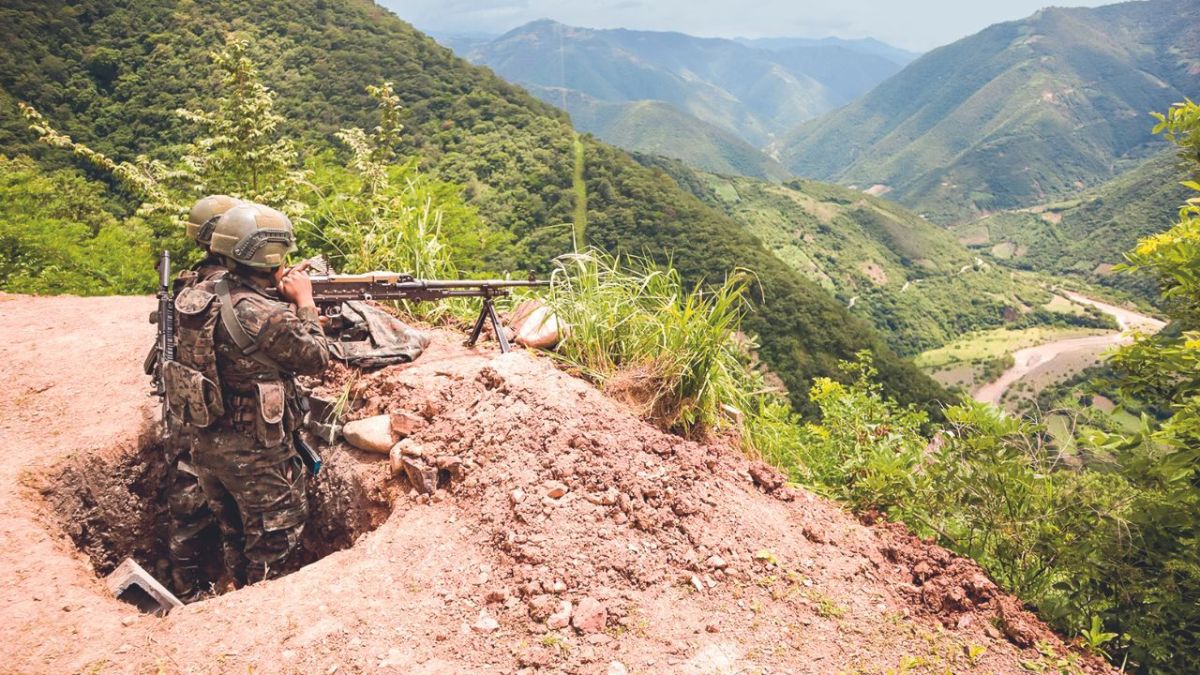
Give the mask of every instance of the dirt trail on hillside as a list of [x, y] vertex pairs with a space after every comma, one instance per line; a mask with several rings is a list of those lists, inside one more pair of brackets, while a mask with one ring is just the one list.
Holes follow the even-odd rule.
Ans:
[[[140, 363], [152, 334], [148, 298], [0, 298], [0, 533], [0, 638], [6, 646], [5, 670], [21, 672], [484, 672], [683, 673], [888, 671], [1025, 672], [1020, 662], [1051, 663], [1034, 645], [1063, 655], [1064, 645], [1014, 599], [1000, 593], [975, 564], [912, 538], [898, 525], [865, 526], [827, 500], [784, 486], [778, 474], [720, 443], [693, 443], [659, 432], [584, 382], [560, 371], [544, 356], [461, 347], [461, 336], [440, 331], [419, 361], [363, 376], [352, 386], [358, 400], [353, 416], [407, 411], [421, 420], [410, 441], [449, 471], [449, 482], [431, 499], [388, 475], [387, 460], [341, 447], [323, 450], [330, 467], [316, 482], [317, 506], [304, 553], [316, 558], [325, 532], [356, 542], [280, 579], [240, 590], [154, 618], [109, 597], [94, 569], [103, 559], [74, 545], [106, 535], [119, 548], [123, 534], [103, 531], [106, 523], [136, 522], [143, 509], [154, 509], [152, 407]], [[120, 499], [105, 498], [104, 487], [130, 490]], [[330, 514], [355, 521], [340, 532]], [[1105, 668], [1085, 659], [1079, 662], [1097, 673]], [[153, 558], [153, 546], [133, 552]]]
[[1120, 330], [1102, 335], [1090, 336], [1056, 341], [1021, 349], [1013, 353], [1014, 365], [1001, 374], [997, 379], [980, 387], [973, 395], [975, 400], [998, 405], [1010, 387], [1036, 370], [1050, 368], [1055, 360], [1081, 358], [1088, 362], [1094, 362], [1107, 350], [1113, 347], [1130, 343], [1132, 339], [1131, 331], [1154, 334], [1166, 324], [1162, 321], [1121, 307], [1101, 302], [1073, 292], [1066, 292], [1065, 295], [1073, 301], [1093, 306], [1110, 315], [1117, 321]]

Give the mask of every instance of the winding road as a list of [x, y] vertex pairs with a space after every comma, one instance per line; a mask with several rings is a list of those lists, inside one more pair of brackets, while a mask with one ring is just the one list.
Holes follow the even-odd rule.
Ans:
[[1132, 342], [1132, 332], [1155, 333], [1165, 325], [1163, 321], [1120, 307], [1106, 303], [1072, 292], [1065, 292], [1064, 295], [1074, 302], [1093, 306], [1114, 317], [1121, 330], [1102, 335], [1060, 340], [1018, 350], [1013, 354], [1014, 364], [997, 379], [979, 388], [973, 395], [976, 400], [999, 405], [1004, 393], [1015, 383], [1038, 368], [1049, 364], [1058, 359], [1064, 359], [1086, 352], [1097, 354], [1108, 348]]

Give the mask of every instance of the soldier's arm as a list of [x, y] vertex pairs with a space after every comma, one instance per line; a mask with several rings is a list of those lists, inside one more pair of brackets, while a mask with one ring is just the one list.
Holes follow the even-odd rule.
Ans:
[[273, 303], [265, 316], [253, 317], [242, 317], [243, 312], [251, 313], [259, 310], [244, 301], [237, 304], [239, 319], [243, 319], [243, 324], [261, 322], [255, 341], [262, 352], [288, 371], [299, 374], [318, 374], [328, 365], [329, 355], [327, 341], [319, 322], [317, 310], [312, 306], [296, 308], [282, 303]]

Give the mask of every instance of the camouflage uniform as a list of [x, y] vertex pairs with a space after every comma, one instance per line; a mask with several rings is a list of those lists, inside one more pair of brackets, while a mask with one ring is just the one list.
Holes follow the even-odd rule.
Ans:
[[[164, 446], [167, 474], [168, 551], [172, 562], [172, 584], [175, 594], [185, 602], [196, 599], [205, 586], [204, 561], [209, 545], [207, 533], [218, 524], [197, 479], [191, 460], [191, 447], [195, 441], [194, 430], [173, 420], [168, 420], [172, 429]], [[205, 281], [214, 280], [224, 275], [227, 269], [219, 257], [209, 254], [206, 258], [189, 270], [180, 273], [173, 285], [173, 295], [177, 296], [185, 290]]]
[[[278, 298], [277, 293], [231, 274], [225, 277], [237, 322], [263, 359], [247, 355], [221, 320], [211, 320], [220, 307], [216, 281], [208, 281], [184, 292], [179, 300], [212, 327], [212, 350], [223, 410], [196, 434], [191, 458], [204, 493], [222, 531], [227, 566], [239, 585], [274, 577], [297, 544], [307, 516], [306, 474], [293, 446], [292, 433], [301, 420], [294, 374], [316, 374], [324, 369], [328, 361], [328, 347], [314, 307], [296, 309]], [[180, 333], [181, 349], [189, 334]], [[203, 337], [195, 351], [204, 352]], [[207, 305], [200, 313], [193, 308]]]

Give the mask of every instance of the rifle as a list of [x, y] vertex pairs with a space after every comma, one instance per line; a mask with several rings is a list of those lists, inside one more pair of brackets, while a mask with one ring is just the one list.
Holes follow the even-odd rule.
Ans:
[[[549, 287], [550, 281], [539, 281], [533, 278], [526, 280], [440, 280], [418, 279], [409, 274], [384, 271], [378, 271], [361, 274], [334, 274], [330, 273], [311, 275], [314, 301], [324, 315], [335, 318], [339, 315], [341, 302], [358, 300], [395, 301], [404, 300], [417, 302], [438, 300], [455, 297], [480, 297], [484, 302], [465, 345], [474, 346], [481, 334], [485, 321], [490, 321], [502, 351], [506, 354], [511, 349], [494, 306], [494, 298], [510, 295], [513, 288]], [[323, 263], [316, 263], [315, 268]]]
[[157, 334], [155, 343], [144, 361], [144, 372], [152, 378], [152, 395], [158, 396], [162, 400], [163, 414], [164, 438], [169, 434], [169, 427], [165, 384], [163, 376], [164, 364], [175, 360], [175, 325], [174, 306], [171, 289], [171, 265], [169, 252], [164, 250], [161, 255], [158, 267], [160, 282], [157, 294], [158, 308], [150, 316], [150, 322], [157, 325]]

